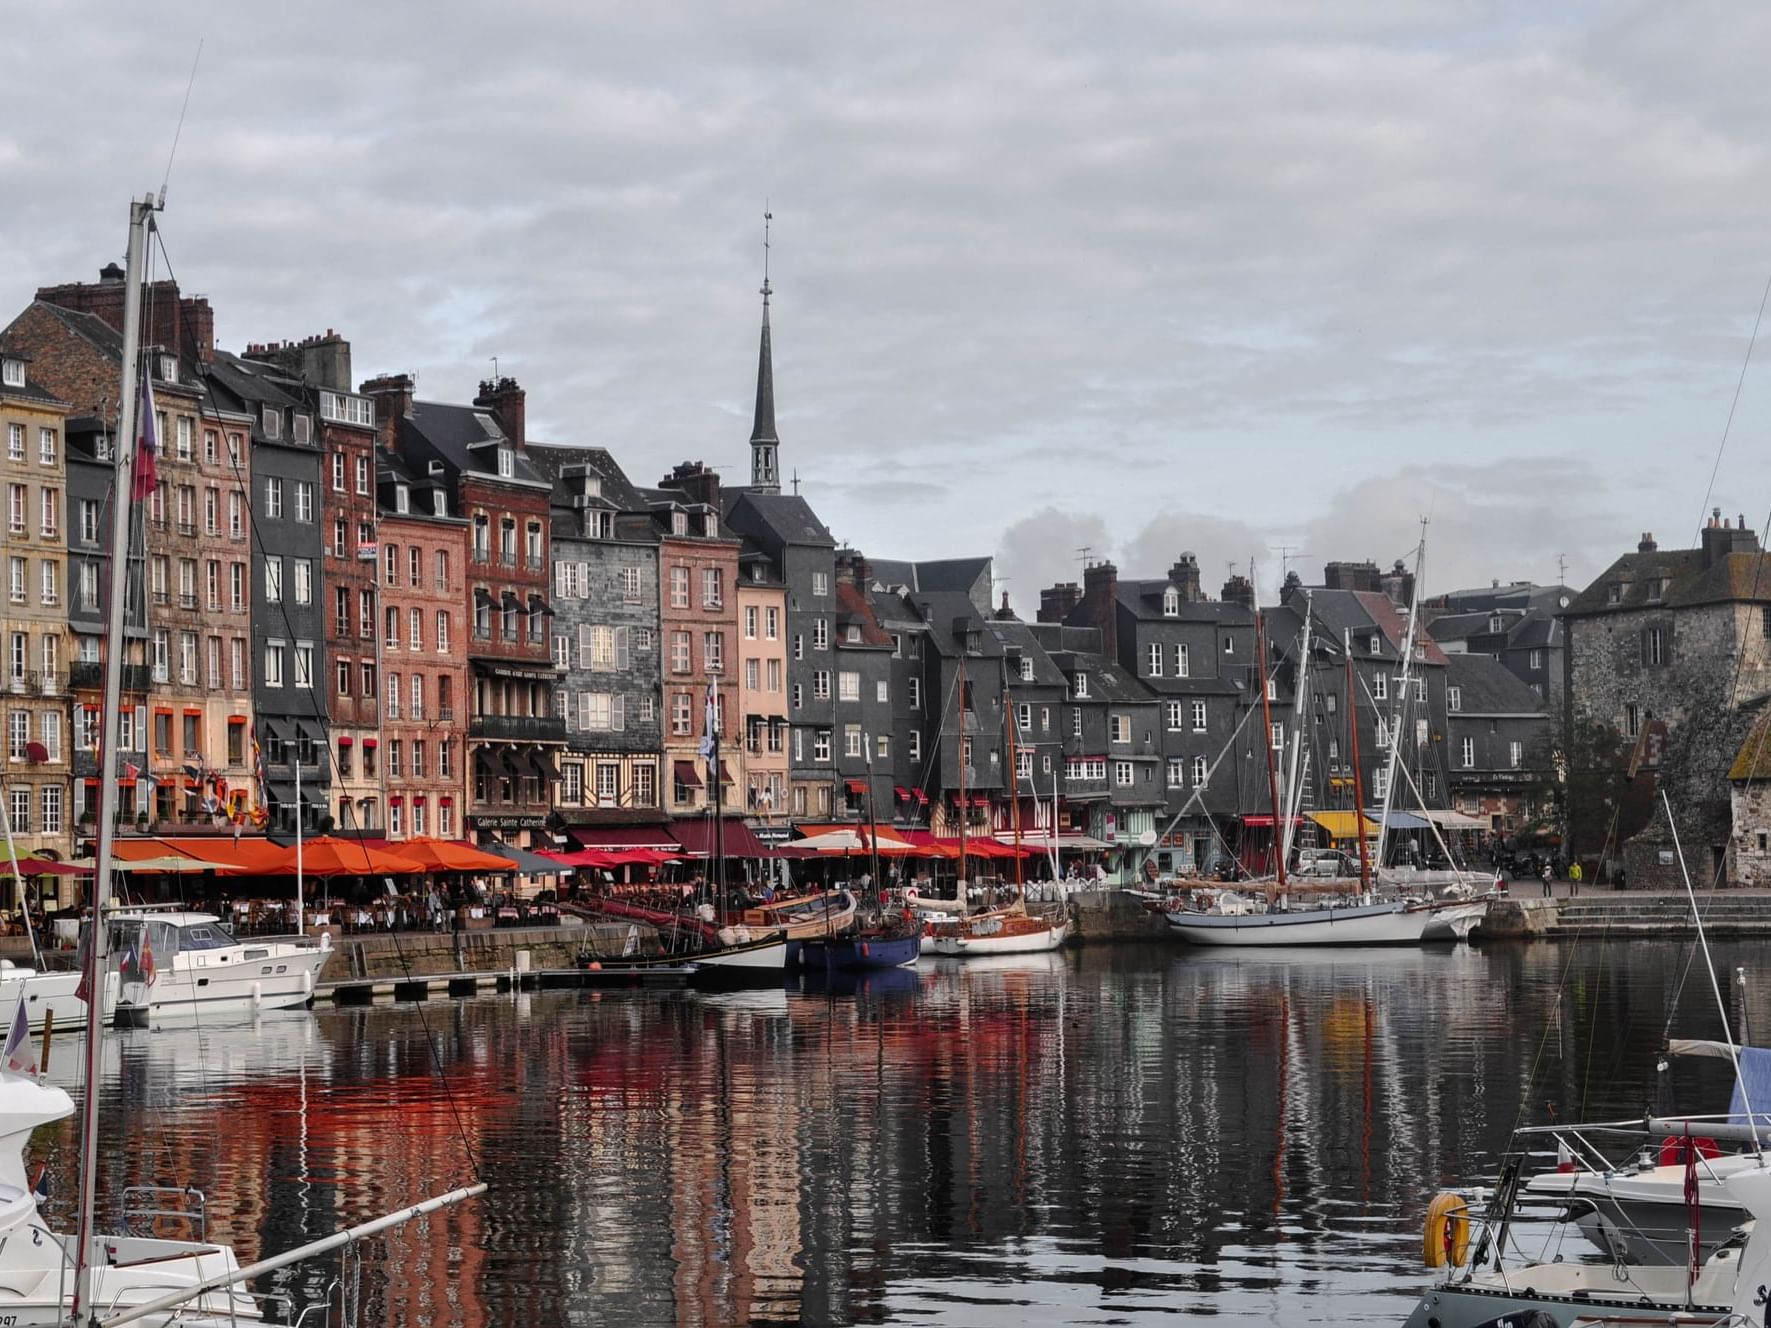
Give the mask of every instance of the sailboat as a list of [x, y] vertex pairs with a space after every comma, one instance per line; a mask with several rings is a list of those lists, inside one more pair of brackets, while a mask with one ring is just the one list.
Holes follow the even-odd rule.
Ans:
[[[1355, 827], [1360, 849], [1359, 892], [1349, 900], [1345, 884], [1306, 884], [1301, 889], [1329, 895], [1301, 908], [1286, 907], [1289, 893], [1300, 888], [1287, 874], [1292, 825], [1297, 822], [1298, 792], [1304, 781], [1296, 747], [1304, 741], [1301, 722], [1294, 737], [1287, 799], [1281, 801], [1271, 739], [1263, 735], [1269, 792], [1274, 820], [1276, 907], [1259, 911], [1242, 895], [1220, 894], [1209, 907], [1171, 908], [1164, 913], [1172, 932], [1192, 944], [1217, 946], [1410, 945], [1464, 939], [1487, 912], [1484, 899], [1458, 898], [1378, 897], [1373, 886], [1385, 883], [1380, 868], [1374, 867], [1365, 832], [1364, 793], [1357, 742], [1357, 701], [1350, 632], [1343, 632], [1342, 649], [1347, 675], [1347, 718], [1351, 734], [1355, 796]], [[1397, 708], [1392, 722], [1375, 861], [1380, 865], [1400, 764], [1398, 755], [1403, 711], [1410, 688], [1418, 610], [1412, 606], [1401, 650]], [[1266, 734], [1272, 731], [1267, 651], [1260, 615], [1255, 623], [1262, 671], [1258, 679]], [[1307, 598], [1299, 650], [1298, 715], [1310, 670], [1312, 614]], [[1425, 546], [1424, 536], [1417, 552], [1415, 585], [1420, 586]]]
[[[1012, 707], [1004, 703], [1007, 766], [1011, 787], [1011, 819], [1015, 836], [1015, 895], [1009, 905], [973, 914], [968, 911], [964, 884], [967, 858], [966, 837], [968, 820], [965, 764], [962, 745], [959, 767], [959, 804], [960, 808], [959, 867], [961, 913], [955, 918], [926, 924], [922, 952], [944, 957], [963, 957], [1029, 954], [1055, 951], [1063, 945], [1069, 933], [1068, 918], [1029, 914], [1025, 902], [1024, 860], [1020, 851], [1019, 779]], [[960, 727], [963, 734], [965, 706], [964, 655], [959, 658], [959, 687]], [[1004, 697], [1007, 692], [1005, 672]]]
[[833, 928], [824, 935], [804, 940], [799, 961], [804, 968], [836, 970], [872, 970], [897, 968], [916, 963], [921, 951], [921, 932], [908, 908], [902, 915], [886, 913], [872, 777], [872, 748], [868, 735], [862, 735], [869, 776], [867, 783], [868, 826], [864, 846], [869, 853], [872, 891], [868, 914], [859, 927], [839, 935]]
[[[104, 1002], [85, 1001], [84, 1092], [80, 1130], [79, 1227], [73, 1236], [48, 1230], [26, 1171], [25, 1152], [33, 1129], [74, 1114], [74, 1103], [62, 1089], [39, 1080], [26, 1062], [29, 1042], [17, 1014], [0, 1078], [0, 1324], [13, 1328], [114, 1328], [127, 1323], [202, 1328], [266, 1321], [260, 1301], [242, 1288], [246, 1281], [484, 1192], [484, 1183], [461, 1188], [243, 1268], [226, 1244], [99, 1234], [96, 1222]], [[111, 578], [104, 664], [105, 689], [98, 843], [91, 897], [92, 920], [81, 973], [86, 992], [96, 990], [110, 967], [104, 907], [113, 876], [118, 737], [124, 632], [123, 576]], [[124, 565], [135, 491], [142, 279], [147, 235], [161, 204], [151, 195], [131, 202], [122, 358], [121, 421], [110, 549], [117, 568]], [[151, 448], [151, 416], [139, 421]]]

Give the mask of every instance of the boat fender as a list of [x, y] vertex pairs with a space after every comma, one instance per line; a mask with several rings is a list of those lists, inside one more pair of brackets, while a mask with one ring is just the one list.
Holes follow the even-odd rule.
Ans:
[[1467, 1257], [1470, 1226], [1467, 1207], [1463, 1198], [1454, 1193], [1440, 1192], [1430, 1203], [1423, 1231], [1423, 1261], [1428, 1268], [1454, 1268], [1462, 1265]]
[[256, 981], [252, 984], [251, 993], [251, 1002], [255, 1011], [262, 1006], [262, 984]]
[[1658, 1156], [1658, 1165], [1665, 1166], [1683, 1165], [1686, 1161], [1688, 1151], [1694, 1150], [1698, 1160], [1714, 1158], [1721, 1154], [1715, 1139], [1705, 1136], [1675, 1135], [1666, 1137], [1661, 1143]]

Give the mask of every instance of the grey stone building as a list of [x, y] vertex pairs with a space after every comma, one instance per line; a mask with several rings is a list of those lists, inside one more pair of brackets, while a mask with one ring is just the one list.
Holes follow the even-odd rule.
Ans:
[[871, 570], [864, 557], [852, 550], [841, 550], [835, 557], [836, 591], [833, 629], [835, 662], [834, 757], [839, 786], [836, 806], [845, 817], [861, 821], [869, 817], [889, 823], [896, 799], [893, 671], [892, 639], [879, 622], [866, 589], [871, 583]]
[[663, 752], [660, 716], [659, 541], [647, 502], [606, 449], [530, 444], [529, 457], [540, 472], [552, 479], [553, 649], [558, 682], [555, 699], [566, 728], [557, 818], [567, 830], [588, 831], [619, 825], [663, 824], [659, 778]]
[[1064, 780], [1065, 701], [1068, 694], [1068, 680], [1037, 637], [1035, 629], [1013, 616], [1005, 601], [988, 621], [988, 628], [1003, 646], [1009, 701], [1014, 719], [1014, 774], [1012, 788], [1024, 837], [1052, 839]]
[[892, 821], [907, 828], [929, 829], [932, 807], [939, 803], [939, 786], [935, 778], [932, 737], [939, 717], [928, 695], [924, 659], [931, 649], [928, 645], [928, 625], [900, 590], [882, 585], [875, 570], [867, 597], [875, 618], [891, 642], [886, 671], [892, 702], [891, 733]]
[[[1771, 565], [1744, 517], [1736, 524], [1716, 510], [1695, 549], [1663, 550], [1647, 536], [1578, 594], [1562, 615], [1568, 651], [1564, 741], [1586, 746], [1595, 731], [1612, 735], [1628, 753], [1628, 768], [1614, 773], [1619, 786], [1631, 775], [1632, 792], [1663, 789], [1680, 816], [1679, 833], [1694, 878], [1724, 877], [1733, 826], [1728, 775], [1752, 722], [1748, 708], [1771, 687]], [[1571, 797], [1567, 838], [1577, 853], [1615, 858], [1619, 841], [1625, 881], [1633, 888], [1678, 889], [1683, 879], [1664, 812], [1656, 795], [1645, 825], [1625, 819], [1616, 827], [1583, 822], [1581, 799]]]
[[249, 416], [252, 492], [248, 501], [251, 621], [251, 680], [257, 740], [261, 750], [271, 828], [288, 833], [296, 826], [298, 763], [301, 825], [308, 834], [334, 828], [329, 806], [332, 769], [321, 670], [323, 643], [322, 530], [319, 518], [321, 459], [313, 418], [304, 404], [300, 384], [275, 367], [217, 350], [209, 370], [209, 385], [222, 409]]
[[1535, 692], [1540, 701], [1560, 705], [1566, 669], [1566, 642], [1559, 615], [1572, 601], [1572, 592], [1565, 586], [1539, 586], [1523, 581], [1488, 588], [1450, 592], [1422, 605], [1422, 620], [1429, 634], [1448, 656], [1462, 654], [1485, 655], [1498, 661]]

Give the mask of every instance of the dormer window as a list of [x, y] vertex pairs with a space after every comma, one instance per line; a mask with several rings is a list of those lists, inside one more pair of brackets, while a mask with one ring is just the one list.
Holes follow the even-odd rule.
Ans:
[[717, 514], [710, 512], [704, 516], [704, 535], [709, 538], [717, 538], [719, 534], [719, 520]]
[[1453, 712], [1461, 711], [1461, 687], [1452, 686], [1447, 689], [1447, 705], [1448, 711]]
[[1381, 637], [1376, 634], [1372, 634], [1369, 639], [1368, 647], [1369, 653], [1375, 655], [1381, 653]]
[[1079, 672], [1074, 675], [1073, 684], [1073, 695], [1077, 698], [1087, 698], [1089, 694], [1088, 687], [1088, 675], [1084, 672]]
[[1022, 681], [1034, 681], [1034, 663], [1031, 657], [1023, 656], [1020, 661], [1020, 675]]
[[1499, 633], [1504, 631], [1504, 618], [1499, 614], [1493, 614], [1489, 620], [1489, 633]]
[[0, 361], [0, 385], [23, 388], [26, 384], [25, 362], [21, 360], [11, 359]]
[[161, 355], [158, 359], [158, 376], [162, 381], [173, 382], [178, 381], [177, 362], [176, 357], [171, 355]]
[[1622, 604], [1628, 583], [1620, 581], [1609, 584], [1608, 590], [1608, 603], [1613, 605]]
[[582, 532], [585, 537], [596, 539], [609, 539], [613, 537], [613, 513], [605, 510], [585, 509], [582, 514]]
[[850, 624], [845, 628], [845, 642], [849, 644], [860, 644], [862, 640], [862, 630], [858, 625]]
[[261, 425], [265, 437], [270, 440], [281, 439], [281, 412], [273, 405], [264, 405], [261, 411]]
[[582, 480], [582, 494], [586, 497], [600, 497], [602, 493], [602, 485], [600, 477], [587, 474]]
[[433, 515], [440, 517], [448, 517], [448, 501], [446, 492], [440, 488], [433, 490]]
[[307, 445], [311, 440], [311, 418], [305, 414], [299, 413], [292, 416], [292, 439], [296, 444]]
[[497, 473], [500, 478], [514, 478], [514, 453], [512, 449], [507, 447], [500, 447], [497, 451]]
[[1664, 593], [1665, 581], [1661, 578], [1651, 578], [1645, 582], [1646, 599], [1650, 602], [1661, 602]]
[[410, 487], [402, 483], [395, 486], [395, 512], [402, 515], [410, 514]]
[[1180, 597], [1178, 592], [1175, 588], [1171, 587], [1164, 591], [1162, 605], [1163, 615], [1169, 617], [1178, 617], [1180, 609]]
[[688, 513], [681, 511], [673, 511], [671, 515], [671, 533], [676, 536], [686, 537], [688, 533]]

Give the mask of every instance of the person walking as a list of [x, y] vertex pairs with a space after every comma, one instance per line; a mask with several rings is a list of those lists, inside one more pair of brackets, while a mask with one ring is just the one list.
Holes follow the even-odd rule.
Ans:
[[1570, 884], [1570, 897], [1578, 896], [1580, 883], [1583, 877], [1583, 869], [1577, 860], [1569, 866], [1568, 877]]
[[1543, 897], [1547, 899], [1552, 897], [1552, 889], [1553, 869], [1550, 863], [1546, 861], [1542, 869]]

